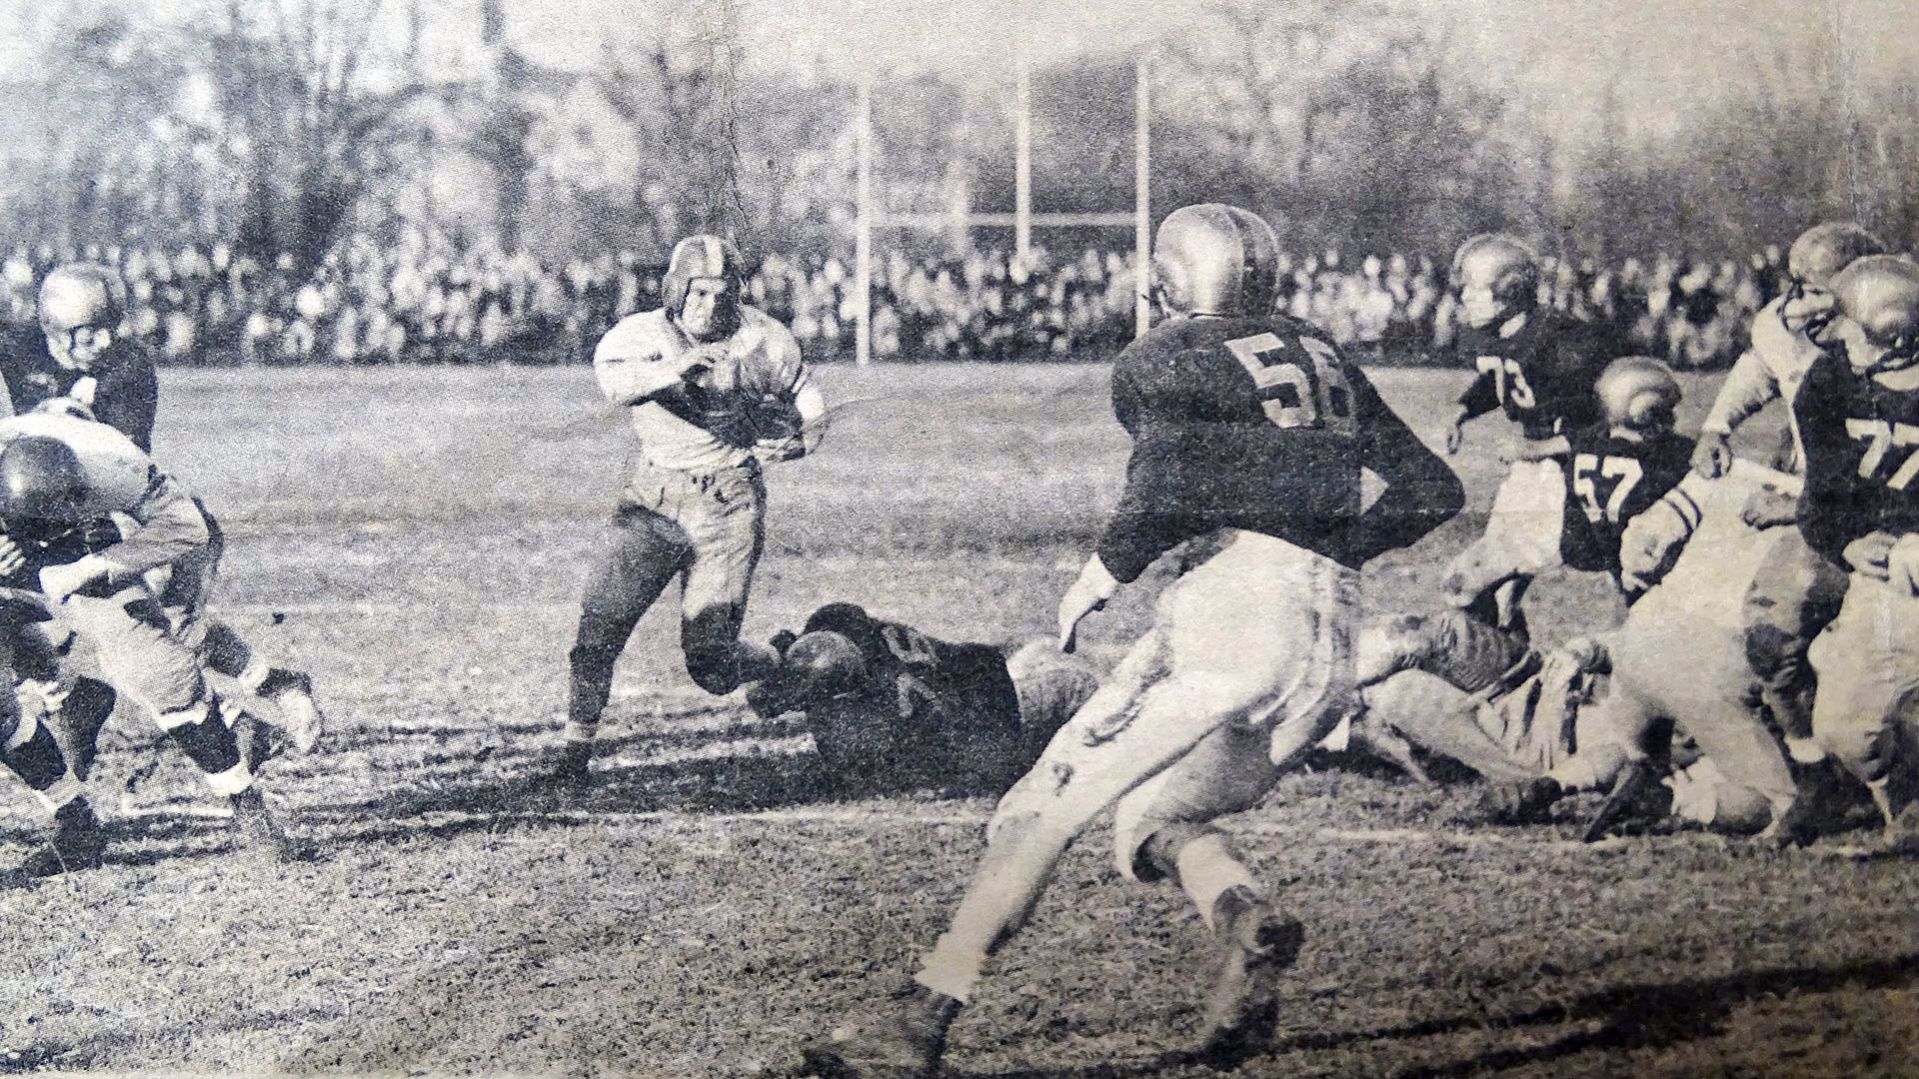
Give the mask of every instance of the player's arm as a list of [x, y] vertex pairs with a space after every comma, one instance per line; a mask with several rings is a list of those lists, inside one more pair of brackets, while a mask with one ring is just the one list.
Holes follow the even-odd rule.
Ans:
[[1386, 551], [1411, 545], [1456, 515], [1464, 507], [1465, 493], [1460, 480], [1448, 465], [1422, 442], [1382, 399], [1362, 371], [1351, 365], [1345, 370], [1354, 392], [1354, 412], [1360, 426], [1360, 464], [1385, 484], [1384, 490], [1353, 525], [1353, 564], [1361, 564]]
[[122, 510], [133, 526], [122, 530], [121, 539], [72, 563], [44, 568], [39, 577], [48, 596], [66, 596], [102, 578], [111, 586], [134, 580], [148, 571], [173, 562], [207, 544], [212, 536], [204, 512], [183, 486], [163, 474], [157, 474], [143, 496]]
[[[117, 429], [144, 452], [151, 452], [151, 439], [157, 411], [158, 389], [156, 372], [151, 361], [144, 354], [121, 362], [100, 376], [91, 393], [79, 399], [91, 406], [94, 418]], [[77, 384], [73, 396], [80, 397]]]
[[1495, 409], [1499, 406], [1496, 372], [1490, 369], [1478, 371], [1474, 379], [1457, 399], [1446, 436], [1446, 452], [1450, 454], [1457, 453], [1464, 443], [1464, 425], [1471, 420]]
[[689, 350], [682, 356], [667, 358], [660, 343], [641, 327], [624, 321], [608, 332], [595, 349], [593, 364], [598, 383], [606, 400], [619, 407], [636, 405], [679, 387], [710, 365], [699, 349]]
[[1646, 509], [1632, 517], [1622, 530], [1620, 545], [1621, 586], [1629, 598], [1635, 599], [1656, 584], [1669, 570], [1702, 520], [1707, 478], [1696, 472], [1689, 472], [1681, 481]]
[[1853, 440], [1844, 423], [1847, 412], [1842, 386], [1844, 360], [1827, 353], [1813, 364], [1795, 397], [1792, 406], [1805, 447], [1804, 486], [1799, 503], [1798, 524], [1807, 543], [1835, 564], [1850, 565], [1845, 556], [1847, 546], [1872, 530], [1862, 507]]
[[1115, 361], [1112, 392], [1115, 415], [1134, 438], [1134, 449], [1128, 464], [1126, 486], [1101, 535], [1095, 550], [1060, 603], [1058, 622], [1060, 647], [1072, 652], [1078, 623], [1087, 615], [1102, 608], [1122, 584], [1136, 580], [1155, 559], [1198, 531], [1188, 517], [1177, 511], [1191, 492], [1170, 488], [1155, 464], [1185, 459], [1188, 404], [1181, 383], [1183, 365], [1176, 363], [1134, 363], [1130, 347]]
[[1780, 386], [1774, 375], [1755, 350], [1748, 348], [1736, 361], [1719, 391], [1701, 430], [1701, 437], [1692, 466], [1708, 476], [1721, 476], [1729, 466], [1732, 455], [1729, 443], [1730, 436], [1743, 422], [1780, 394]]

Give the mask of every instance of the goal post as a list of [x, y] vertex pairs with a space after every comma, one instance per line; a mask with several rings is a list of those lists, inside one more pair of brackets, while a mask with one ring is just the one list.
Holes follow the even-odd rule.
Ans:
[[1033, 213], [1031, 206], [1030, 165], [1031, 161], [1030, 74], [1024, 55], [1018, 58], [1015, 103], [1015, 207], [1011, 212], [885, 213], [876, 203], [873, 181], [872, 77], [863, 77], [858, 84], [856, 106], [856, 186], [854, 296], [856, 362], [863, 366], [872, 362], [872, 304], [873, 232], [882, 228], [939, 230], [957, 226], [965, 233], [977, 228], [1012, 228], [1016, 258], [1024, 258], [1030, 249], [1033, 228], [1134, 228], [1135, 334], [1142, 334], [1149, 328], [1151, 131], [1150, 62], [1144, 55], [1135, 60], [1135, 109], [1134, 200], [1131, 209], [1108, 212]]

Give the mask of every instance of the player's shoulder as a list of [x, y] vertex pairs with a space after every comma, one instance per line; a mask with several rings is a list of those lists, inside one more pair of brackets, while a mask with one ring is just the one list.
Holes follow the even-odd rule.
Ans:
[[627, 315], [615, 323], [602, 337], [596, 349], [596, 359], [603, 356], [641, 354], [663, 354], [677, 347], [679, 343], [678, 331], [670, 324], [664, 308]]
[[83, 458], [104, 456], [119, 459], [149, 461], [149, 455], [122, 432], [105, 423], [64, 413], [44, 412], [31, 412], [0, 419], [0, 443], [28, 437], [50, 438], [67, 445]]

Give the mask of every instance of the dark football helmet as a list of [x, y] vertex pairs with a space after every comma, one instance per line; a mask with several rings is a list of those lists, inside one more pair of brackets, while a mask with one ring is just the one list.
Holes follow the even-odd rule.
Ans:
[[1540, 273], [1537, 257], [1528, 245], [1509, 235], [1487, 233], [1470, 237], [1455, 252], [1452, 269], [1453, 284], [1460, 296], [1467, 323], [1476, 326], [1485, 326], [1521, 311], [1529, 310], [1536, 304]]
[[0, 517], [10, 522], [37, 521], [80, 522], [88, 491], [85, 471], [74, 452], [66, 443], [54, 438], [24, 435], [8, 443], [0, 453]]
[[1152, 259], [1154, 300], [1170, 316], [1263, 316], [1274, 310], [1279, 250], [1275, 233], [1265, 220], [1243, 208], [1210, 202], [1175, 209], [1160, 225], [1156, 234]]
[[1838, 273], [1829, 283], [1837, 308], [1837, 316], [1820, 341], [1825, 344], [1842, 344], [1850, 364], [1859, 371], [1888, 371], [1912, 366], [1919, 358], [1919, 265], [1895, 255], [1875, 255], [1857, 259]]
[[1849, 222], [1827, 222], [1812, 227], [1800, 235], [1791, 245], [1787, 260], [1789, 272], [1797, 281], [1824, 289], [1838, 272], [1859, 258], [1887, 253], [1888, 247], [1879, 237], [1859, 225]]
[[1611, 361], [1596, 381], [1595, 390], [1608, 424], [1643, 432], [1671, 429], [1674, 421], [1674, 412], [1682, 397], [1681, 387], [1667, 365], [1648, 357], [1628, 356]]

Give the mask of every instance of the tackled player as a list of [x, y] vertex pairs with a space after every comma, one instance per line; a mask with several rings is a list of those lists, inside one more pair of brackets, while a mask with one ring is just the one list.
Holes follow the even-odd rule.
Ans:
[[[1266, 221], [1240, 208], [1208, 203], [1176, 210], [1159, 225], [1153, 259], [1154, 299], [1167, 318], [1119, 353], [1112, 378], [1115, 414], [1134, 440], [1125, 489], [1095, 553], [1059, 605], [1060, 644], [1071, 651], [1079, 623], [1163, 553], [1188, 539], [1216, 533], [1226, 542], [1216, 555], [1174, 581], [1159, 598], [1154, 624], [998, 805], [978, 868], [947, 930], [896, 999], [804, 1051], [806, 1071], [827, 1076], [927, 1077], [935, 1073], [951, 1022], [970, 995], [988, 958], [1019, 930], [1068, 844], [1102, 811], [1117, 806], [1117, 862], [1128, 878], [1172, 880], [1187, 892], [1216, 941], [1220, 963], [1206, 1013], [1205, 1055], [1229, 1060], [1263, 1048], [1272, 1033], [1279, 975], [1303, 945], [1303, 926], [1272, 908], [1215, 819], [1256, 805], [1281, 773], [1320, 741], [1348, 707], [1353, 677], [1348, 632], [1359, 566], [1383, 551], [1412, 543], [1455, 514], [1464, 501], [1459, 479], [1403, 423], [1319, 329], [1273, 312], [1278, 243]], [[1361, 511], [1361, 468], [1373, 471], [1386, 486], [1371, 507]]]

